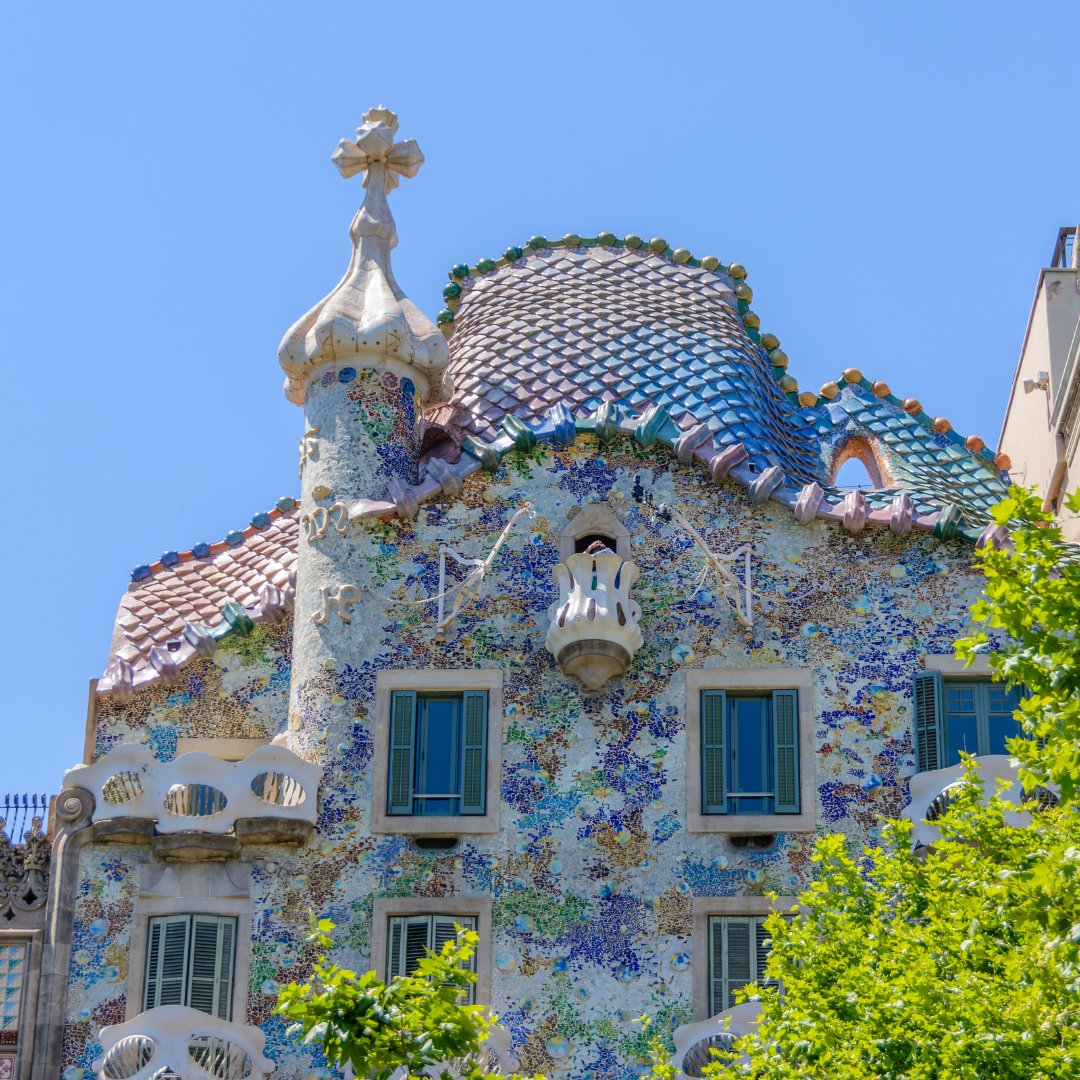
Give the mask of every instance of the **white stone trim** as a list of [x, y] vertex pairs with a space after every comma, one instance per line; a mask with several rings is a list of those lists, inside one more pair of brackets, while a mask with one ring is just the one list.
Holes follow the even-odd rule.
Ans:
[[479, 941], [476, 953], [476, 966], [475, 1003], [488, 1006], [491, 998], [492, 936], [492, 914], [493, 902], [490, 897], [453, 896], [435, 897], [407, 897], [373, 898], [370, 965], [379, 978], [385, 980], [387, 976], [387, 944], [389, 919], [393, 916], [467, 916], [476, 918]]
[[992, 677], [993, 673], [986, 655], [977, 655], [973, 660], [970, 666], [953, 654], [928, 654], [923, 657], [923, 667], [926, 671], [939, 672], [944, 676], [951, 678], [987, 679]]
[[[372, 787], [371, 832], [376, 833], [447, 836], [466, 834], [493, 834], [499, 831], [503, 750], [503, 673], [501, 669], [395, 669], [381, 671], [376, 674], [374, 748]], [[397, 690], [415, 690], [419, 693], [431, 692], [484, 691], [488, 693], [488, 716], [485, 813], [481, 815], [425, 816], [419, 815], [389, 815], [386, 810], [391, 696]]]
[[[817, 809], [816, 754], [816, 692], [813, 673], [809, 668], [770, 666], [754, 668], [694, 669], [686, 672], [686, 786], [687, 796], [685, 826], [689, 832], [728, 834], [812, 833], [816, 830]], [[798, 690], [799, 712], [799, 746], [800, 814], [749, 815], [703, 814], [701, 808], [700, 740], [701, 736], [700, 697], [702, 690], [763, 691], [790, 689]]]

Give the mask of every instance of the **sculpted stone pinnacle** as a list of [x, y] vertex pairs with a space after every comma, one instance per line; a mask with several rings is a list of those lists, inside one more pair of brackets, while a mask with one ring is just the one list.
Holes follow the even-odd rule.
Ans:
[[414, 140], [395, 141], [399, 121], [394, 113], [382, 106], [367, 110], [354, 140], [342, 139], [331, 159], [345, 179], [364, 173], [365, 198], [349, 229], [354, 252], [343, 280], [286, 333], [279, 348], [279, 360], [286, 374], [285, 393], [292, 402], [303, 405], [307, 384], [317, 368], [326, 363], [356, 362], [373, 366], [406, 367], [426, 399], [447, 398], [452, 389], [443, 381], [450, 354], [446, 342], [433, 323], [406, 297], [392, 275], [390, 253], [397, 242], [396, 226], [385, 195], [398, 185], [398, 176], [414, 177], [425, 159]]

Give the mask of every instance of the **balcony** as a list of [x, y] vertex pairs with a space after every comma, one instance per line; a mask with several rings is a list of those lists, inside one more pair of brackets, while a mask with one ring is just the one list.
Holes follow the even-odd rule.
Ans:
[[147, 745], [121, 744], [90, 766], [76, 766], [65, 774], [64, 787], [90, 791], [95, 803], [92, 819], [101, 838], [122, 841], [150, 840], [158, 856], [167, 861], [211, 861], [234, 857], [244, 845], [273, 844], [305, 845], [311, 836], [317, 816], [317, 793], [322, 770], [282, 746], [262, 745], [241, 761], [231, 762], [200, 752], [185, 753], [169, 762], [158, 762]]
[[98, 1036], [103, 1054], [92, 1063], [96, 1080], [260, 1080], [272, 1074], [275, 1065], [263, 1055], [265, 1036], [261, 1028], [224, 1021], [204, 1012], [180, 1005], [166, 1005], [149, 1010], [122, 1024], [102, 1028]]
[[577, 679], [586, 693], [598, 692], [609, 680], [624, 675], [643, 640], [638, 624], [641, 612], [639, 605], [629, 599], [629, 590], [638, 577], [638, 567], [606, 549], [571, 555], [552, 569], [560, 597], [548, 610], [550, 622], [545, 646], [555, 657], [562, 673]]
[[751, 999], [704, 1021], [679, 1027], [674, 1034], [675, 1052], [671, 1062], [678, 1071], [680, 1077], [687, 1077], [696, 1080], [704, 1075], [703, 1068], [715, 1059], [711, 1051], [732, 1052], [736, 1039], [755, 1030], [760, 1022], [761, 1015], [760, 1002]]
[[[963, 784], [964, 768], [961, 763], [947, 768], [920, 773], [912, 777], [909, 786], [910, 802], [900, 815], [913, 823], [912, 842], [913, 850], [933, 846], [940, 838], [940, 831], [934, 823], [943, 816]], [[1019, 781], [1017, 760], [1008, 755], [985, 755], [975, 758], [983, 785], [981, 803], [987, 806], [998, 790], [998, 780], [1003, 783], [1001, 797], [1017, 809], [1005, 813], [1006, 824], [1021, 827], [1031, 824], [1030, 810], [1056, 802], [1056, 795], [1046, 790], [1026, 796]]]

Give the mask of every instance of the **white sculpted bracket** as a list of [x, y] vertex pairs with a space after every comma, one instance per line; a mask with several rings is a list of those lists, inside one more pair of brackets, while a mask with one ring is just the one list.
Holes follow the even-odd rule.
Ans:
[[303, 404], [310, 379], [322, 364], [364, 361], [396, 367], [413, 377], [425, 398], [445, 398], [450, 393], [443, 380], [449, 360], [448, 345], [438, 328], [407, 298], [393, 276], [390, 254], [397, 241], [396, 227], [386, 196], [402, 176], [414, 176], [425, 159], [413, 140], [395, 141], [399, 121], [393, 112], [380, 106], [365, 113], [354, 140], [341, 140], [331, 159], [344, 178], [363, 173], [366, 196], [349, 229], [353, 245], [351, 262], [341, 282], [286, 333], [279, 348], [279, 360], [286, 374], [285, 395], [296, 404]]
[[753, 1032], [759, 1025], [761, 1018], [761, 1003], [757, 1000], [749, 1000], [704, 1021], [681, 1026], [674, 1031], [675, 1052], [671, 1060], [680, 1077], [701, 1078], [703, 1067], [715, 1060], [711, 1052], [713, 1048], [730, 1051], [735, 1039]]
[[93, 764], [76, 766], [65, 774], [63, 787], [88, 789], [95, 798], [94, 821], [122, 818], [137, 818], [156, 821], [159, 834], [193, 830], [213, 834], [225, 834], [239, 819], [275, 817], [315, 824], [317, 813], [317, 792], [323, 769], [304, 760], [283, 746], [264, 745], [236, 763], [201, 752], [185, 753], [168, 762], [159, 762], [146, 744], [120, 744]]
[[[940, 830], [932, 822], [944, 812], [957, 789], [964, 783], [964, 765], [958, 764], [949, 767], [915, 774], [909, 781], [910, 802], [900, 815], [913, 823], [912, 840], [913, 849], [932, 846], [941, 838]], [[983, 755], [975, 759], [983, 786], [981, 802], [985, 807], [999, 791], [1003, 799], [1018, 809], [1004, 813], [1007, 825], [1022, 827], [1030, 823], [1032, 817], [1024, 807], [1024, 793], [1019, 778], [1019, 766], [1016, 759], [1008, 755]]]
[[560, 597], [548, 610], [550, 623], [546, 638], [546, 647], [555, 657], [563, 673], [577, 678], [587, 693], [597, 692], [612, 678], [623, 675], [644, 641], [638, 624], [641, 613], [639, 605], [630, 599], [629, 592], [639, 573], [635, 564], [607, 550], [595, 554], [583, 553], [574, 554], [552, 569]]
[[220, 1080], [224, 1076], [258, 1080], [272, 1074], [274, 1063], [264, 1056], [265, 1034], [261, 1028], [224, 1021], [204, 1012], [181, 1005], [164, 1005], [141, 1013], [125, 1023], [103, 1027], [98, 1037], [103, 1052], [91, 1066], [99, 1080], [152, 1080], [157, 1077], [174, 1076], [182, 1080]]

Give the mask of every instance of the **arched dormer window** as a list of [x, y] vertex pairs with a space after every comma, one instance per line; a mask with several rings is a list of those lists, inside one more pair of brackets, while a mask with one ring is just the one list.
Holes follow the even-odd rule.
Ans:
[[856, 436], [848, 439], [834, 454], [829, 476], [830, 484], [837, 487], [870, 490], [880, 489], [889, 485], [890, 477], [876, 445], [866, 437]]

